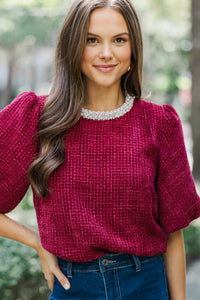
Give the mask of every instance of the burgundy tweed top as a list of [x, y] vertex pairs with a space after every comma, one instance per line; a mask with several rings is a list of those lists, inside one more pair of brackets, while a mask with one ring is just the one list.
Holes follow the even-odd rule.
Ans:
[[[131, 110], [120, 117], [110, 120], [93, 120], [81, 117], [74, 127], [66, 132], [65, 141], [66, 158], [64, 164], [55, 171], [50, 178], [49, 183], [52, 193], [43, 199], [39, 198], [34, 192], [34, 203], [36, 211], [40, 235], [43, 247], [57, 256], [73, 261], [82, 262], [98, 258], [109, 252], [114, 252], [150, 256], [165, 252], [167, 244], [167, 233], [171, 233], [187, 226], [194, 219], [200, 217], [200, 199], [196, 192], [186, 153], [180, 119], [171, 105], [158, 105], [142, 100], [135, 100]], [[37, 152], [37, 141], [31, 138], [38, 128], [38, 120], [45, 97], [38, 97], [33, 93], [22, 93], [0, 113], [0, 145], [1, 149], [0, 162], [0, 212], [6, 213], [12, 210], [21, 201], [29, 186], [26, 173]]]

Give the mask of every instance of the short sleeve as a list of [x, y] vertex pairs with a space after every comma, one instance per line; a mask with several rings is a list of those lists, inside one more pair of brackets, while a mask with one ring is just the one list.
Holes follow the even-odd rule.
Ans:
[[23, 93], [18, 96], [7, 106], [0, 112], [0, 187], [0, 213], [7, 213], [14, 209], [24, 196], [30, 184], [27, 177], [27, 171], [29, 166], [34, 159], [37, 152], [37, 138], [33, 137], [38, 129], [39, 110], [37, 96], [31, 92], [29, 93]]
[[163, 122], [159, 157], [156, 181], [156, 189], [158, 197], [159, 219], [159, 223], [160, 225], [166, 233], [172, 233], [188, 226], [191, 221], [199, 217], [200, 217], [200, 199], [196, 191], [195, 185], [188, 160], [184, 140], [182, 127], [180, 119], [174, 108], [170, 105], [163, 105]]

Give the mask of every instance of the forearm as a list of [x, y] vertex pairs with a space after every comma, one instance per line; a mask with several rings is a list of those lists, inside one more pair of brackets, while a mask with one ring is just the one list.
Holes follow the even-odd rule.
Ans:
[[55, 256], [44, 249], [41, 244], [38, 232], [13, 220], [7, 216], [0, 213], [0, 236], [7, 238], [12, 239], [24, 244], [33, 248], [37, 251], [40, 259], [44, 275], [48, 282], [49, 287], [52, 291], [54, 285], [54, 281], [55, 275], [65, 289], [70, 289], [70, 284], [68, 280], [60, 270], [56, 256]]
[[186, 300], [186, 272], [185, 255], [184, 242], [183, 238], [182, 231], [178, 231], [176, 232], [168, 235], [168, 244], [167, 251], [164, 255], [165, 265], [168, 284], [169, 290], [170, 300]]
[[32, 229], [17, 222], [5, 215], [0, 213], [0, 236], [18, 241], [19, 242], [31, 247], [37, 250], [40, 246], [40, 240], [39, 235], [37, 231]]

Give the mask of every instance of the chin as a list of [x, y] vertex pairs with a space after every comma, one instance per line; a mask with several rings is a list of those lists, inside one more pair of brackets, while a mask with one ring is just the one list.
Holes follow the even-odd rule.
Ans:
[[97, 87], [102, 88], [111, 88], [112, 86], [115, 87], [119, 84], [120, 86], [121, 79], [118, 81], [114, 81], [110, 82], [112, 81], [109, 82], [108, 77], [107, 80], [99, 82], [97, 82], [95, 83]]
[[113, 85], [116, 89], [116, 85], [110, 84], [101, 84], [97, 85], [97, 88], [104, 88], [107, 89], [105, 88], [109, 89], [113, 87]]

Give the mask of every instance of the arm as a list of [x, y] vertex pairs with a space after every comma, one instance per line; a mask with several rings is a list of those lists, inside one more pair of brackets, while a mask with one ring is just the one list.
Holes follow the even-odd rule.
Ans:
[[40, 259], [43, 271], [45, 277], [48, 282], [49, 287], [52, 291], [54, 283], [54, 274], [66, 290], [67, 288], [67, 283], [70, 286], [68, 279], [64, 276], [59, 267], [56, 256], [55, 256], [44, 249], [41, 244], [38, 232], [23, 225], [13, 220], [5, 215], [0, 213], [0, 236], [18, 241], [19, 242], [31, 247], [37, 251]]
[[180, 230], [176, 232], [168, 235], [168, 242], [167, 251], [164, 255], [165, 265], [169, 291], [170, 300], [186, 300], [186, 272], [185, 255], [184, 242], [182, 232], [181, 230]]

